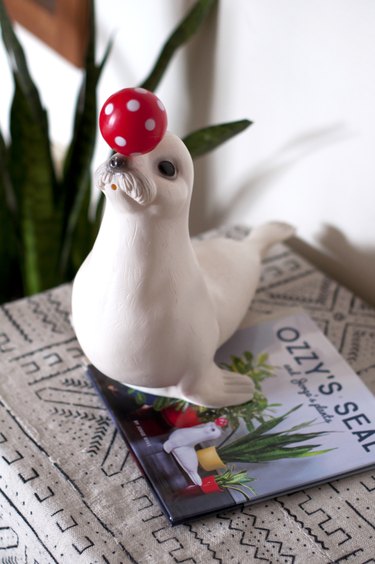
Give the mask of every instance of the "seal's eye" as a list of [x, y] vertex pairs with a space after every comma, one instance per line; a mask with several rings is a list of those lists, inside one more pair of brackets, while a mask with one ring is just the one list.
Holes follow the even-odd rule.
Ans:
[[175, 166], [172, 162], [168, 161], [164, 160], [166, 161], [161, 161], [158, 165], [158, 169], [160, 173], [164, 176], [171, 178], [175, 176], [176, 172], [176, 170]]

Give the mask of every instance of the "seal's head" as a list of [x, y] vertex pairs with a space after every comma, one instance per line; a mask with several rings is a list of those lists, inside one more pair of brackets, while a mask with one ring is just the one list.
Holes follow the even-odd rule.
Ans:
[[147, 209], [156, 214], [160, 211], [165, 215], [174, 214], [189, 208], [194, 175], [192, 160], [189, 152], [181, 139], [171, 133], [167, 132], [162, 140], [153, 151], [142, 155], [133, 155], [126, 157], [117, 153], [99, 167], [95, 174], [95, 180], [98, 187], [104, 191], [108, 201], [112, 203], [115, 209], [123, 213], [142, 211]]

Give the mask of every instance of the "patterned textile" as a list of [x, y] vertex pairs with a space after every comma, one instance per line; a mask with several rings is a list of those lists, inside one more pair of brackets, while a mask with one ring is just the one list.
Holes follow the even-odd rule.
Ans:
[[[170, 526], [97, 395], [85, 376], [84, 359], [69, 321], [71, 286], [65, 285], [42, 294], [0, 306], [0, 563], [181, 563], [224, 563], [239, 564], [252, 562], [310, 564], [334, 562], [375, 563], [375, 471], [370, 471], [244, 508], [225, 512], [174, 528]], [[293, 306], [303, 306], [369, 387], [375, 389], [375, 311], [338, 284], [317, 270], [286, 246], [277, 246], [264, 262], [263, 276], [250, 311], [263, 314], [282, 311]], [[228, 236], [242, 237], [244, 229], [236, 228], [225, 232]]]

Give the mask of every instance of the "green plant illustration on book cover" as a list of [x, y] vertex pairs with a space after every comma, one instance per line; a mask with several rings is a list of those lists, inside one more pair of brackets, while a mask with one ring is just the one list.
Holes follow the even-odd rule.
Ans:
[[[253, 380], [255, 390], [253, 399], [243, 405], [214, 409], [193, 405], [180, 400], [151, 396], [130, 388], [126, 391], [141, 406], [147, 404], [157, 411], [161, 412], [177, 427], [187, 428], [191, 426], [212, 422], [227, 428], [231, 431], [218, 446], [209, 446], [195, 451], [200, 465], [205, 471], [217, 471], [218, 473], [209, 477], [214, 479], [218, 489], [209, 491], [222, 491], [227, 488], [239, 491], [249, 500], [249, 494], [255, 494], [256, 487], [252, 488], [248, 484], [254, 480], [246, 470], [237, 470], [233, 463], [255, 464], [293, 458], [298, 459], [322, 455], [331, 452], [332, 448], [322, 449], [318, 440], [329, 432], [327, 431], [308, 431], [315, 419], [302, 422], [287, 429], [277, 430], [278, 426], [287, 421], [288, 417], [302, 407], [302, 404], [297, 405], [281, 415], [274, 415], [275, 408], [283, 407], [278, 403], [270, 403], [262, 390], [262, 384], [265, 379], [276, 377], [276, 368], [269, 363], [269, 355], [264, 352], [255, 357], [251, 351], [246, 351], [240, 356], [231, 355], [230, 363], [222, 363], [228, 370], [246, 375]], [[233, 438], [242, 421], [247, 431], [239, 437]], [[204, 480], [201, 489], [207, 494], [208, 489]]]

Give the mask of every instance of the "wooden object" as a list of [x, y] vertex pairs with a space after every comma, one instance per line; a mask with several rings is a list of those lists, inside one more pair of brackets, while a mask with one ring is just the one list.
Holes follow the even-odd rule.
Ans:
[[15, 20], [38, 37], [70, 62], [79, 67], [83, 66], [88, 34], [88, 27], [90, 4], [89, 0], [5, 0], [5, 4], [11, 18]]

